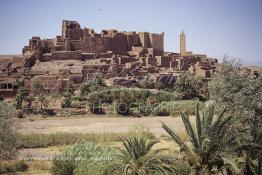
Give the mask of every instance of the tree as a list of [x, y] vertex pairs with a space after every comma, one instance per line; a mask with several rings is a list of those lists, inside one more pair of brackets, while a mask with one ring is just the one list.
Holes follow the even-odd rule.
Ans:
[[133, 137], [131, 138], [122, 139], [122, 144], [124, 148], [119, 148], [119, 152], [116, 156], [116, 158], [106, 169], [104, 174], [107, 175], [124, 175], [122, 174], [129, 175], [150, 175], [155, 173], [166, 174], [179, 174], [179, 172], [175, 165], [175, 161], [174, 157], [164, 154], [162, 154], [160, 149], [151, 150], [153, 146], [159, 142], [155, 140], [148, 141], [142, 137]]
[[83, 83], [80, 88], [81, 94], [82, 95], [89, 95], [87, 94], [91, 93], [95, 91], [97, 91], [103, 87], [104, 85], [102, 79], [102, 77], [100, 73], [95, 73], [92, 77]]
[[0, 102], [4, 101], [4, 96], [2, 95], [0, 95]]
[[18, 89], [17, 88], [16, 101], [16, 107], [17, 109], [21, 109], [22, 107], [23, 102], [24, 100], [29, 94], [28, 90], [26, 89], [24, 85], [24, 81], [22, 80], [17, 79], [15, 85]]
[[196, 125], [196, 129], [193, 129], [193, 124], [189, 121], [189, 117], [187, 113], [181, 113], [181, 117], [185, 126], [186, 132], [190, 139], [190, 145], [187, 144], [187, 142], [182, 140], [173, 130], [169, 128], [166, 124], [162, 123], [162, 126], [164, 129], [172, 138], [178, 145], [183, 153], [188, 162], [194, 169], [196, 175], [201, 175], [208, 174], [221, 171], [226, 169], [228, 171], [238, 171], [238, 169], [231, 156], [227, 156], [234, 152], [234, 148], [236, 147], [237, 135], [233, 126], [234, 117], [224, 115], [225, 111], [218, 116], [214, 115], [214, 106], [212, 105], [206, 107], [202, 113], [199, 110], [198, 104], [197, 107], [195, 121]]
[[6, 159], [10, 159], [15, 157], [17, 153], [16, 147], [18, 142], [18, 135], [16, 131], [17, 127], [15, 120], [14, 108], [6, 103], [2, 102], [0, 102], [0, 160]]
[[34, 97], [30, 96], [26, 96], [24, 99], [24, 100], [26, 104], [27, 109], [30, 109], [32, 105], [32, 103], [34, 99]]
[[145, 77], [141, 80], [138, 82], [138, 87], [141, 88], [148, 89], [152, 89], [154, 86], [154, 84], [152, 80], [149, 80], [151, 79], [147, 76], [148, 77]]
[[241, 117], [244, 121], [248, 120], [254, 122], [259, 122], [262, 124], [262, 78], [261, 76], [255, 79], [246, 74], [241, 73], [241, 65], [239, 61], [235, 60], [224, 59], [223, 63], [220, 69], [216, 72], [211, 80], [208, 84], [209, 95], [211, 100], [215, 101], [219, 109], [220, 108], [226, 108], [231, 111], [233, 115]]
[[34, 95], [38, 95], [44, 93], [45, 91], [45, 90], [38, 77], [33, 77], [32, 80], [32, 84], [31, 82], [32, 86], [31, 89], [32, 87], [32, 93], [33, 91]]
[[174, 92], [179, 99], [187, 99], [198, 98], [201, 100], [205, 100], [207, 97], [207, 91], [205, 83], [201, 78], [195, 75], [193, 75], [187, 72], [182, 72], [177, 79], [174, 86]]
[[65, 108], [69, 108], [71, 106], [72, 100], [73, 99], [71, 99], [74, 93], [75, 89], [72, 82], [70, 81], [68, 81], [65, 93], [63, 94], [64, 98], [63, 102], [62, 103], [62, 107]]
[[122, 115], [126, 115], [130, 114], [131, 110], [130, 112], [131, 107], [133, 107], [134, 106], [137, 99], [136, 98], [133, 92], [131, 91], [123, 91], [118, 93], [115, 101], [115, 108], [117, 113]]
[[42, 94], [40, 94], [37, 99], [40, 106], [40, 110], [42, 111], [45, 106], [45, 108], [48, 107], [49, 103], [49, 102], [46, 96]]

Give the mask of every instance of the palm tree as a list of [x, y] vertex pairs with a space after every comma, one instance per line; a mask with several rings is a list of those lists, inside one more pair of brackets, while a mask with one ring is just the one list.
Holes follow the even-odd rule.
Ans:
[[248, 138], [237, 148], [238, 151], [242, 151], [243, 155], [244, 153], [245, 161], [245, 165], [243, 171], [244, 174], [247, 175], [261, 175], [262, 173], [262, 130], [261, 126], [252, 125], [250, 129], [250, 134]]
[[193, 129], [193, 124], [189, 121], [189, 117], [187, 113], [181, 113], [181, 117], [183, 121], [187, 134], [190, 139], [190, 143], [181, 139], [173, 130], [169, 128], [166, 124], [162, 123], [162, 126], [165, 130], [179, 146], [190, 166], [193, 167], [196, 175], [210, 174], [216, 172], [221, 172], [226, 169], [228, 172], [237, 171], [238, 169], [234, 163], [234, 161], [230, 158], [229, 153], [233, 152], [237, 140], [236, 133], [234, 130], [233, 123], [233, 117], [229, 116], [225, 116], [225, 110], [218, 116], [214, 115], [214, 106], [210, 105], [203, 109], [203, 112], [200, 112], [198, 104], [197, 106], [195, 119], [196, 125], [196, 129]]
[[114, 161], [107, 167], [104, 173], [106, 175], [150, 175], [155, 173], [164, 174], [180, 174], [175, 166], [175, 161], [174, 157], [160, 153], [164, 150], [162, 149], [151, 150], [153, 146], [159, 142], [155, 140], [148, 141], [143, 137], [133, 137], [131, 138], [122, 139], [122, 143], [124, 148], [118, 148], [119, 152], [116, 156]]

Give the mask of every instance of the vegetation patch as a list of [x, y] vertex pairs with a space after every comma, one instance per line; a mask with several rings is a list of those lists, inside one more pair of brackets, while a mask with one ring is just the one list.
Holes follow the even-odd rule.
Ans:
[[52, 174], [57, 175], [68, 175], [75, 174], [80, 175], [84, 174], [101, 175], [103, 172], [108, 163], [114, 159], [114, 155], [115, 149], [112, 148], [99, 145], [90, 142], [86, 142], [84, 143], [80, 143], [73, 146], [67, 149], [60, 155], [56, 157], [53, 161]]
[[86, 142], [102, 143], [111, 142], [120, 142], [121, 138], [128, 137], [136, 135], [140, 135], [149, 139], [155, 138], [154, 137], [154, 135], [150, 132], [148, 128], [142, 125], [138, 125], [140, 126], [136, 126], [126, 133], [74, 133], [60, 132], [48, 134], [31, 134], [21, 135], [21, 141], [19, 147], [20, 148], [44, 148], [52, 146], [56, 146], [71, 145], [85, 141]]
[[19, 172], [23, 172], [27, 170], [28, 168], [28, 166], [26, 162], [24, 161], [20, 161], [21, 160], [17, 161], [0, 161], [0, 174], [7, 174]]
[[195, 112], [196, 107], [199, 102], [198, 100], [179, 100], [181, 101], [177, 101], [163, 102], [161, 103], [154, 109], [153, 114], [155, 115], [162, 116], [160, 115], [170, 116], [168, 115], [176, 116], [183, 112], [187, 111], [190, 115], [193, 115]]

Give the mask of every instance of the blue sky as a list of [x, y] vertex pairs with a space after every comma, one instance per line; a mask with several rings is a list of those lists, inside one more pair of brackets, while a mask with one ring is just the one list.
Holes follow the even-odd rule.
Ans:
[[207, 54], [208, 56], [221, 58], [226, 54], [231, 57], [242, 59], [243, 63], [255, 65], [262, 65], [262, 0], [110, 0], [76, 0], [72, 1], [66, 0], [0, 0], [0, 18], [1, 22], [0, 31], [0, 54], [16, 54], [21, 53], [22, 47], [28, 43], [28, 39], [32, 36], [39, 36], [43, 38], [52, 38], [57, 35], [61, 35], [61, 21], [65, 19], [78, 21], [82, 27], [94, 28], [98, 33], [103, 29], [115, 29], [129, 31], [165, 32], [165, 51], [179, 52], [179, 33], [184, 30], [187, 37], [187, 49], [197, 53]]

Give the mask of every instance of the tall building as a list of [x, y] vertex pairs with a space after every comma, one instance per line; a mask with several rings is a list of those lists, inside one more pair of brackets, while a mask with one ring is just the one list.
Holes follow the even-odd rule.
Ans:
[[180, 35], [180, 54], [182, 55], [186, 55], [186, 37], [184, 33], [184, 31], [182, 31]]

